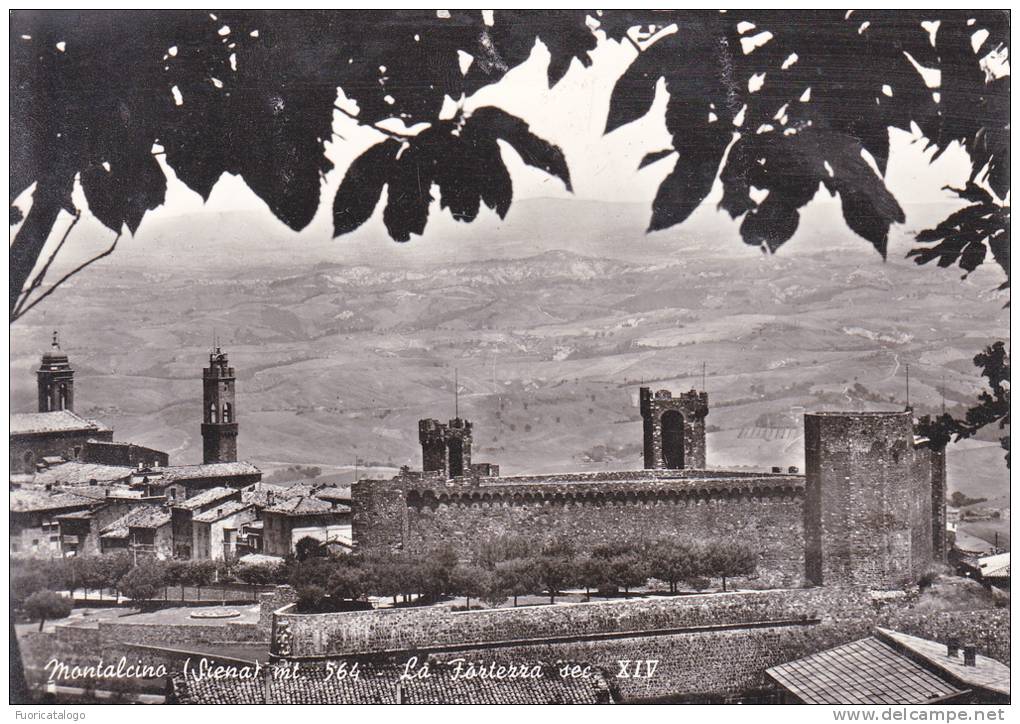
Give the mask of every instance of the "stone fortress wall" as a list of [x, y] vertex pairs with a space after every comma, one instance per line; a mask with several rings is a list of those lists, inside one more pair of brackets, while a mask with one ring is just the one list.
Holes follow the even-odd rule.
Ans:
[[[915, 437], [911, 412], [805, 414], [806, 474], [733, 471], [705, 468], [705, 417], [708, 413], [708, 395], [694, 391], [679, 395], [642, 388], [640, 397], [645, 426], [645, 471], [485, 477], [466, 459], [457, 464], [465, 475], [449, 476], [449, 466], [439, 465], [435, 430], [447, 435], [449, 429], [432, 420], [422, 422], [424, 473], [405, 472], [390, 480], [361, 480], [352, 489], [354, 543], [363, 550], [382, 548], [413, 551], [448, 543], [466, 557], [485, 539], [505, 533], [535, 541], [564, 536], [584, 549], [604, 542], [650, 535], [675, 535], [693, 540], [732, 539], [747, 543], [759, 554], [754, 586], [843, 585], [892, 589], [917, 580], [933, 562], [945, 558], [945, 451]], [[470, 423], [457, 419], [450, 423], [470, 432]]]
[[761, 586], [789, 586], [803, 583], [802, 505], [804, 478], [797, 475], [698, 476], [688, 471], [662, 471], [657, 474], [606, 475], [604, 480], [591, 475], [482, 479], [470, 486], [448, 486], [440, 481], [398, 479], [367, 485], [359, 482], [352, 497], [355, 538], [358, 547], [418, 550], [447, 543], [467, 557], [481, 541], [499, 535], [518, 536], [535, 542], [561, 535], [583, 549], [607, 542], [668, 534], [692, 540], [739, 538], [759, 553], [758, 580]]

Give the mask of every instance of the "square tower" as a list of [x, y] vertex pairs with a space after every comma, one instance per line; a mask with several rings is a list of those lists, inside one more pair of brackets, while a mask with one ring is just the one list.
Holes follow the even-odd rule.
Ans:
[[73, 411], [74, 407], [74, 369], [70, 366], [68, 356], [60, 348], [57, 332], [54, 330], [52, 344], [50, 350], [43, 355], [40, 366], [36, 373], [38, 385], [38, 412], [47, 412], [64, 410]]
[[424, 472], [440, 473], [447, 479], [462, 477], [471, 474], [472, 422], [457, 417], [444, 424], [434, 419], [423, 419], [419, 421], [419, 438], [422, 448]]
[[659, 390], [653, 394], [649, 387], [641, 387], [640, 392], [640, 408], [644, 423], [644, 469], [706, 469], [706, 447], [704, 419], [708, 413], [708, 393], [691, 390], [674, 397], [669, 390]]
[[203, 370], [203, 422], [201, 426], [203, 441], [203, 463], [237, 462], [237, 442], [238, 426], [236, 421], [234, 368], [230, 367], [226, 354], [218, 348], [210, 354], [209, 367]]
[[806, 475], [804, 509], [805, 561], [806, 579], [816, 585], [841, 585], [874, 588], [894, 588], [915, 582], [933, 558], [932, 544], [931, 475], [924, 475], [920, 450], [915, 450], [912, 413], [908, 412], [820, 412], [805, 415], [805, 451]]

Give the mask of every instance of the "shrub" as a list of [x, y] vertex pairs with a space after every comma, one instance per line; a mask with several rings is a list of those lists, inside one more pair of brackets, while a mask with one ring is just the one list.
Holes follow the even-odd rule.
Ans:
[[19, 568], [12, 571], [10, 582], [12, 600], [16, 605], [21, 606], [34, 594], [48, 589], [48, 583], [43, 573], [37, 570]]
[[506, 597], [512, 597], [514, 606], [516, 606], [518, 597], [535, 592], [539, 587], [533, 559], [519, 558], [500, 562], [496, 564], [493, 577], [494, 581], [493, 585]]
[[41, 631], [46, 620], [65, 618], [72, 612], [72, 601], [52, 591], [41, 590], [33, 593], [24, 602], [23, 609], [30, 618], [39, 620], [39, 630]]
[[136, 566], [126, 573], [119, 581], [117, 587], [122, 594], [135, 601], [152, 600], [165, 584], [163, 566], [153, 562], [148, 564]]
[[[451, 571], [451, 592], [457, 595], [463, 595], [466, 599], [466, 609], [470, 611], [470, 601], [472, 597], [482, 598], [493, 591], [491, 581], [492, 577], [490, 573], [481, 567], [472, 565], [459, 565]], [[499, 602], [506, 600], [504, 596]]]
[[322, 557], [326, 555], [326, 551], [319, 540], [306, 535], [295, 543], [295, 554], [299, 562], [311, 557]]
[[328, 580], [328, 584], [331, 597], [338, 603], [347, 599], [354, 600], [360, 598], [364, 593], [365, 578], [363, 572], [355, 566], [350, 564], [340, 564], [335, 567]]

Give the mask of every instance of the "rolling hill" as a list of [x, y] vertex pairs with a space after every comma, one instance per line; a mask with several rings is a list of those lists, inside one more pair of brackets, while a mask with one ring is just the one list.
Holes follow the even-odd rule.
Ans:
[[[267, 470], [300, 462], [343, 473], [358, 459], [381, 468], [420, 464], [415, 425], [420, 417], [453, 417], [455, 369], [460, 382], [458, 409], [475, 423], [475, 459], [500, 463], [506, 473], [639, 466], [641, 425], [636, 403], [639, 385], [684, 389], [700, 385], [703, 365], [711, 401], [709, 457], [710, 465], [801, 465], [803, 452], [798, 432], [773, 434], [756, 423], [765, 415], [794, 415], [803, 409], [894, 409], [905, 404], [905, 367], [910, 364], [910, 401], [919, 413], [938, 410], [943, 386], [948, 407], [969, 404], [981, 385], [970, 359], [984, 345], [1008, 335], [1008, 317], [993, 272], [981, 270], [962, 282], [955, 271], [919, 268], [897, 253], [884, 263], [858, 240], [846, 247], [839, 237], [766, 258], [734, 241], [634, 236], [630, 208], [622, 208], [583, 252], [573, 231], [564, 247], [534, 238], [533, 223], [459, 255], [375, 256], [356, 244], [350, 256], [299, 251], [282, 254], [261, 238], [247, 256], [235, 230], [216, 255], [183, 254], [173, 241], [188, 234], [178, 228], [163, 246], [129, 249], [81, 276], [11, 329], [12, 409], [33, 409], [35, 366], [55, 327], [77, 370], [77, 409], [115, 426], [117, 437], [168, 450], [176, 463], [199, 460], [200, 375], [215, 334], [238, 371], [239, 453]], [[952, 484], [971, 494], [1006, 493], [1009, 481], [999, 456], [963, 445]], [[535, 202], [529, 220], [558, 212], [553, 203]]]

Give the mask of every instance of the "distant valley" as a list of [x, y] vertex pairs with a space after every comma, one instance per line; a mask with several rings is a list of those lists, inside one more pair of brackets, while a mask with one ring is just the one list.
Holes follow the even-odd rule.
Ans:
[[[636, 404], [638, 387], [688, 389], [705, 383], [711, 398], [709, 460], [711, 465], [802, 465], [799, 412], [816, 409], [894, 409], [906, 403], [905, 366], [910, 365], [910, 401], [919, 412], [936, 412], [944, 399], [951, 409], [971, 402], [981, 383], [970, 360], [983, 346], [1008, 334], [1008, 315], [991, 270], [961, 281], [958, 272], [917, 267], [897, 254], [884, 263], [858, 241], [850, 253], [833, 247], [765, 258], [733, 241], [684, 245], [676, 254], [535, 249], [524, 239], [489, 258], [395, 263], [389, 258], [322, 256], [313, 264], [301, 255], [237, 257], [233, 271], [191, 255], [167, 262], [168, 249], [128, 253], [97, 266], [12, 328], [12, 409], [31, 409], [34, 403], [34, 368], [55, 327], [76, 368], [78, 410], [115, 426], [117, 437], [166, 449], [177, 462], [196, 462], [201, 454], [199, 434], [200, 376], [215, 334], [238, 371], [239, 453], [269, 471], [295, 464], [316, 465], [341, 478], [369, 466], [381, 475], [401, 465], [420, 465], [416, 436], [418, 418], [454, 416], [454, 374], [461, 383], [456, 405], [475, 425], [475, 460], [498, 462], [506, 473], [634, 467], [640, 464], [641, 423]], [[954, 446], [950, 459], [954, 488], [991, 498], [1009, 490], [1001, 451], [991, 438]]]

